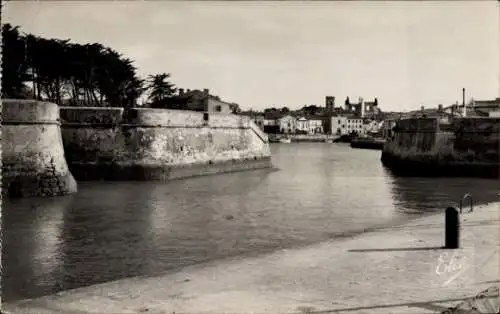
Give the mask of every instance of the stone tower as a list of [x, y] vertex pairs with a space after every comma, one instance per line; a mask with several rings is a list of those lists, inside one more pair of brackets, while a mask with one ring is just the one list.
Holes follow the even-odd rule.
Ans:
[[326, 113], [329, 115], [327, 116], [332, 116], [334, 111], [335, 101], [335, 97], [333, 96], [326, 96], [325, 103], [326, 109]]

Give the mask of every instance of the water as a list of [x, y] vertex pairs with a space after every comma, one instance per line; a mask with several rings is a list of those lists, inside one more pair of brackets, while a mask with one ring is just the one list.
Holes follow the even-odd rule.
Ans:
[[169, 182], [164, 184], [148, 182], [109, 182], [79, 183], [79, 193], [72, 196], [47, 199], [34, 198], [4, 202], [3, 217], [3, 301], [31, 298], [64, 290], [137, 275], [149, 276], [191, 264], [242, 254], [258, 254], [285, 247], [296, 247], [360, 232], [374, 227], [395, 225], [423, 214], [442, 209], [457, 202], [463, 194], [470, 192], [479, 204], [499, 200], [499, 186], [497, 180], [444, 178], [394, 178], [380, 164], [380, 151], [354, 150], [344, 144], [301, 143], [297, 144], [276, 144], [272, 146], [273, 161], [280, 171], [256, 171], [203, 177]]

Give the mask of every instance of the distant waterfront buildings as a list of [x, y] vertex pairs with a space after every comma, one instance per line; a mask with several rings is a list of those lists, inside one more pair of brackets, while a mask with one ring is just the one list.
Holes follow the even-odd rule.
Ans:
[[382, 113], [378, 106], [378, 101], [376, 97], [373, 102], [366, 102], [360, 97], [358, 103], [351, 103], [347, 97], [343, 107], [335, 107], [335, 96], [325, 96], [325, 107], [311, 106], [305, 106], [301, 109], [296, 111], [286, 111], [266, 109], [265, 113], [245, 112], [240, 114], [250, 116], [255, 123], [261, 127], [264, 132], [269, 133], [298, 134], [322, 134], [343, 135], [353, 133], [361, 135], [371, 132], [378, 132], [380, 122], [383, 118]]

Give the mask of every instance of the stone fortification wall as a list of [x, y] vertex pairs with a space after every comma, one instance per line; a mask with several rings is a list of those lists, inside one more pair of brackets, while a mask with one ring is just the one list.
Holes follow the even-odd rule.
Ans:
[[125, 111], [119, 108], [87, 108], [61, 107], [62, 131], [66, 155], [71, 169], [77, 179], [142, 180], [161, 180], [224, 172], [271, 167], [270, 152], [267, 138], [251, 120], [231, 114], [205, 113], [177, 110], [134, 108]]
[[77, 188], [76, 183], [68, 168], [64, 153], [59, 121], [59, 111], [56, 104], [41, 102], [30, 100], [21, 100], [3, 99], [2, 104], [2, 190], [3, 194], [13, 197], [32, 196], [49, 196], [62, 195], [76, 192]]
[[394, 134], [385, 144], [382, 154], [382, 161], [389, 167], [399, 172], [419, 174], [444, 175], [462, 175], [498, 177], [500, 160], [499, 152], [500, 148], [500, 118], [465, 118], [455, 119], [448, 123], [443, 123], [436, 119], [426, 118], [428, 119], [407, 119], [397, 121]]

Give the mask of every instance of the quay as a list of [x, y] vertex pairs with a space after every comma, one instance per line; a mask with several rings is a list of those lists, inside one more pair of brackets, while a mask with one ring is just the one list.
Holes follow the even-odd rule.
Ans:
[[341, 137], [333, 135], [325, 134], [314, 134], [310, 135], [296, 134], [287, 134], [285, 135], [269, 135], [269, 141], [272, 142], [279, 142], [281, 138], [286, 138], [290, 139], [291, 142], [332, 142]]
[[[442, 313], [464, 302], [479, 292], [500, 284], [500, 202], [475, 207], [472, 213], [461, 213], [461, 248], [454, 250], [441, 249], [444, 243], [444, 212], [416, 219], [406, 224], [341, 238], [298, 249], [283, 250], [259, 257], [237, 257], [188, 267], [176, 272], [145, 278], [133, 278], [71, 290], [31, 300], [23, 300], [4, 303], [3, 308], [5, 313], [251, 313]], [[488, 302], [498, 311], [499, 297]]]

